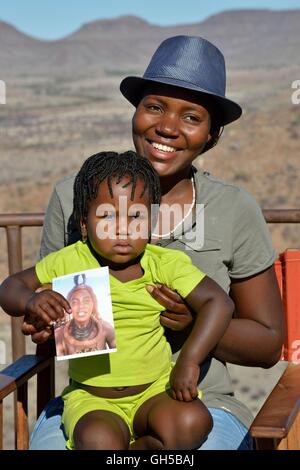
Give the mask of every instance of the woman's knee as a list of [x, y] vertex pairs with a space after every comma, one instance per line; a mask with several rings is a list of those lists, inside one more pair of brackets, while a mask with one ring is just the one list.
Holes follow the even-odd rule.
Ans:
[[126, 424], [120, 416], [111, 412], [103, 411], [92, 411], [81, 417], [75, 427], [73, 436], [75, 449], [80, 450], [124, 450], [128, 449], [130, 440], [130, 433]]

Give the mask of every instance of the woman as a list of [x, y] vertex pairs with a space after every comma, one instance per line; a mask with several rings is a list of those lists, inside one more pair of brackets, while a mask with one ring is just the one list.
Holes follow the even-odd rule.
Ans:
[[[72, 309], [72, 319], [59, 325], [55, 329], [56, 351], [57, 356], [62, 356], [101, 350], [116, 347], [116, 341], [113, 327], [107, 322], [102, 319], [98, 313], [97, 300], [92, 288], [85, 283], [86, 279], [85, 274], [74, 276], [75, 285], [67, 295], [67, 299]], [[78, 282], [81, 276], [83, 282]]]
[[[267, 228], [259, 207], [248, 193], [232, 185], [216, 180], [206, 173], [195, 169], [192, 164], [196, 157], [216, 145], [222, 127], [239, 118], [242, 112], [240, 106], [225, 97], [225, 65], [223, 55], [213, 44], [199, 37], [176, 36], [163, 42], [156, 51], [143, 77], [126, 77], [121, 84], [121, 92], [136, 108], [132, 122], [133, 142], [138, 153], [148, 158], [158, 172], [161, 180], [162, 205], [180, 208], [181, 217], [172, 216], [169, 230], [164, 231], [162, 222], [154, 233], [152, 242], [162, 246], [186, 250], [192, 261], [217, 282], [230, 294], [235, 303], [235, 314], [226, 333], [214, 351], [214, 357], [209, 357], [201, 367], [201, 386], [204, 403], [208, 406], [214, 421], [213, 429], [201, 449], [247, 449], [251, 444], [247, 436], [247, 430], [252, 418], [246, 407], [234, 398], [232, 385], [225, 363], [230, 362], [241, 365], [261, 367], [271, 367], [279, 360], [283, 336], [281, 303], [273, 265], [275, 255]], [[41, 249], [42, 256], [78, 239], [78, 234], [74, 232], [72, 222], [69, 218], [72, 211], [72, 187], [74, 178], [68, 178], [57, 185], [47, 210]], [[192, 320], [192, 316], [177, 294], [171, 292], [163, 286], [152, 288], [152, 295], [168, 309], [161, 316], [161, 323], [172, 331], [175, 342], [181, 335], [179, 330], [188, 330]], [[31, 448], [64, 448], [63, 435], [59, 435], [60, 415], [47, 409], [48, 418], [44, 415], [40, 418], [33, 435]], [[32, 334], [35, 342], [46, 340], [50, 333], [46, 331], [37, 332], [34, 325], [25, 322], [22, 330], [27, 334]], [[199, 223], [204, 217], [204, 244], [201, 233], [203, 226]], [[163, 211], [159, 220], [165, 219]]]

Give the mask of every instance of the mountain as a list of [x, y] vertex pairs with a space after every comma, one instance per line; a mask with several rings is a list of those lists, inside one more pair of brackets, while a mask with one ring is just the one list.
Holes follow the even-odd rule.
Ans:
[[[137, 17], [127, 16], [85, 24], [69, 36], [57, 41], [42, 41], [25, 35], [9, 24], [0, 21], [0, 80], [5, 80], [7, 85], [7, 104], [0, 107], [0, 212], [44, 211], [55, 181], [78, 170], [84, 158], [101, 150], [125, 151], [132, 147], [131, 120], [133, 109], [119, 93], [119, 82], [126, 74], [142, 73], [158, 44], [167, 37], [180, 34], [201, 35], [217, 44], [225, 54], [228, 68], [227, 96], [239, 102], [243, 108], [243, 117], [225, 129], [219, 144], [196, 162], [217, 177], [242, 186], [253, 194], [263, 207], [300, 207], [299, 183], [300, 173], [300, 107], [291, 104], [291, 82], [299, 78], [300, 48], [300, 11], [234, 10], [216, 14], [199, 23], [163, 27], [151, 24]], [[299, 246], [300, 228], [283, 225], [272, 230], [278, 252], [286, 247]], [[33, 264], [39, 240], [33, 241], [31, 232], [25, 244], [27, 266]], [[0, 275], [6, 265], [5, 253], [0, 252]]]
[[29, 37], [7, 23], [0, 21], [0, 62], [1, 78], [11, 75], [25, 74], [84, 73], [89, 69], [105, 69], [123, 71], [130, 70], [139, 71], [143, 69], [152, 53], [160, 42], [167, 37], [178, 34], [200, 35], [216, 43], [225, 53], [229, 68], [242, 69], [262, 67], [275, 68], [288, 66], [291, 64], [300, 65], [300, 37], [299, 32], [300, 10], [273, 11], [269, 10], [233, 10], [214, 15], [199, 23], [163, 27], [151, 24], [135, 16], [126, 16], [109, 20], [100, 20], [85, 24], [72, 34], [63, 39], [55, 41], [43, 41]]

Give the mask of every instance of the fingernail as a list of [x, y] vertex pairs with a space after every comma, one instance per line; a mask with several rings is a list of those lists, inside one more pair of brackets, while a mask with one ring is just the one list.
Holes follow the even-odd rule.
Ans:
[[153, 292], [154, 288], [154, 287], [150, 285], [146, 285], [145, 287], [147, 291], [151, 294]]

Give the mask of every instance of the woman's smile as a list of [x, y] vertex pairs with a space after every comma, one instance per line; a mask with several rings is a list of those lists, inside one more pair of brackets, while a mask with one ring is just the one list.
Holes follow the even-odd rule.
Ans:
[[153, 157], [158, 159], [159, 160], [170, 160], [174, 159], [174, 158], [180, 149], [164, 144], [152, 141], [146, 139], [146, 146], [149, 147], [149, 151]]

